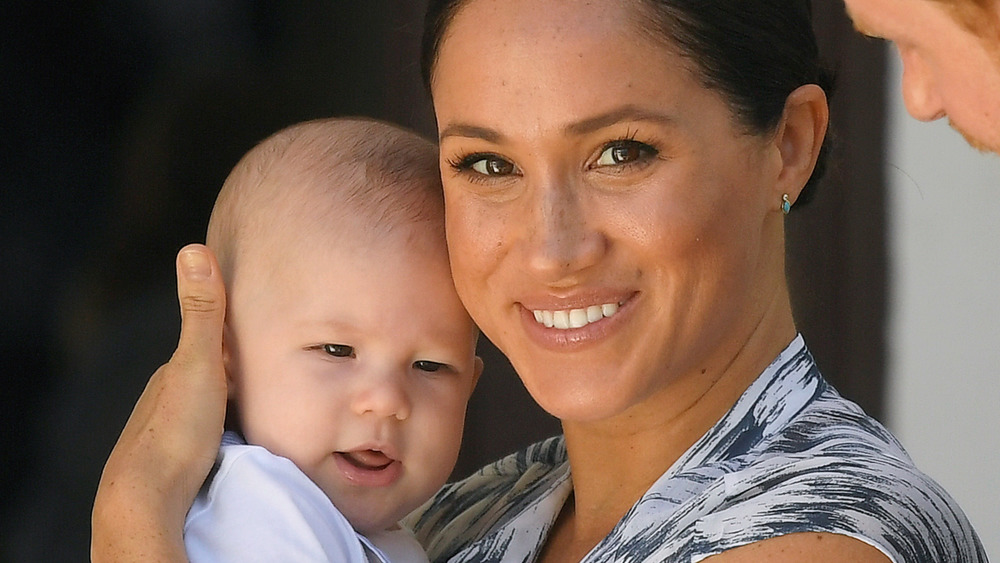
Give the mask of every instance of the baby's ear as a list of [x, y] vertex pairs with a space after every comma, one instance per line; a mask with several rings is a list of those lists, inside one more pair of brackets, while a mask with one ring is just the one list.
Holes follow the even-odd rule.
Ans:
[[237, 362], [235, 352], [235, 348], [236, 344], [230, 327], [228, 323], [224, 323], [222, 345], [222, 357], [224, 370], [226, 378], [228, 400], [227, 400], [224, 424], [224, 429], [228, 431], [233, 431], [242, 434], [239, 422], [239, 418], [238, 407], [236, 399], [236, 385], [234, 379], [234, 375], [237, 369]]
[[235, 385], [233, 377], [236, 368], [234, 356], [234, 350], [235, 344], [229, 324], [226, 322], [223, 328], [222, 351], [222, 358], [224, 371], [226, 376], [227, 390], [228, 398], [232, 401], [235, 396]]
[[474, 368], [472, 385], [470, 391], [470, 392], [474, 390], [481, 376], [484, 369], [484, 364], [482, 358], [478, 356], [475, 356], [474, 361]]

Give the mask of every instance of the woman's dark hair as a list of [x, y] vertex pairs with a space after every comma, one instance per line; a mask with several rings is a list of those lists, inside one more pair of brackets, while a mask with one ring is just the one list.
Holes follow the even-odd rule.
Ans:
[[[818, 48], [811, 21], [811, 0], [636, 0], [635, 4], [644, 8], [645, 13], [635, 15], [637, 24], [653, 38], [679, 48], [682, 55], [691, 60], [704, 85], [723, 94], [738, 121], [746, 126], [751, 133], [762, 134], [774, 131], [780, 121], [788, 95], [798, 87], [807, 84], [817, 84], [830, 95], [833, 87], [833, 77], [819, 62]], [[429, 90], [439, 49], [451, 20], [467, 0], [430, 0], [426, 14], [421, 56], [423, 79]], [[812, 175], [796, 201], [798, 206], [811, 199], [817, 182], [824, 172], [830, 141], [827, 135]]]

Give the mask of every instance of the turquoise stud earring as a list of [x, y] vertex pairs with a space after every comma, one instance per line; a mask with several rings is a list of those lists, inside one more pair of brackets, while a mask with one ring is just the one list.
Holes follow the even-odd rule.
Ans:
[[790, 211], [792, 205], [789, 199], [788, 194], [783, 194], [782, 199], [781, 210], [786, 216]]

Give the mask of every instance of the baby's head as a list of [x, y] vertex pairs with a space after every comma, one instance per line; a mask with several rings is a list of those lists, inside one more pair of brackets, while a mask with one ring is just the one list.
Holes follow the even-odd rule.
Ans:
[[459, 300], [451, 278], [444, 236], [443, 207], [436, 146], [412, 133], [373, 120], [324, 119], [293, 126], [266, 139], [243, 158], [225, 182], [210, 220], [207, 243], [216, 253], [227, 283], [228, 305], [224, 343], [231, 402], [246, 440], [290, 459], [326, 493], [357, 530], [367, 532], [387, 528], [430, 497], [446, 481], [458, 456], [466, 405], [483, 365], [475, 355], [476, 329]]

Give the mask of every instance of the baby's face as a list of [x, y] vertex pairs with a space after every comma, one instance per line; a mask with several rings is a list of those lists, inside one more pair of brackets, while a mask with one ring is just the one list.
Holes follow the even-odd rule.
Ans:
[[248, 441], [292, 460], [326, 493], [357, 530], [364, 532], [389, 527], [432, 495], [447, 480], [459, 453], [466, 406], [482, 365], [475, 356], [474, 327], [454, 290], [443, 242], [421, 232], [426, 226], [413, 226], [413, 241], [396, 231], [388, 242], [365, 246], [350, 240], [297, 242], [295, 252], [276, 263], [251, 259], [233, 275], [226, 341], [232, 396], [237, 402], [242, 428]]

